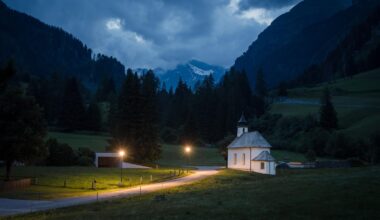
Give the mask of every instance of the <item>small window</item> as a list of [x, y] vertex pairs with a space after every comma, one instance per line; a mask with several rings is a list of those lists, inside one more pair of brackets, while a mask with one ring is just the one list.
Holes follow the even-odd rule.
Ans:
[[238, 164], [237, 163], [237, 154], [235, 152], [234, 157], [234, 165]]
[[264, 162], [261, 162], [261, 169], [265, 169], [265, 165]]
[[242, 156], [243, 164], [244, 166], [245, 164], [245, 154], [244, 152]]

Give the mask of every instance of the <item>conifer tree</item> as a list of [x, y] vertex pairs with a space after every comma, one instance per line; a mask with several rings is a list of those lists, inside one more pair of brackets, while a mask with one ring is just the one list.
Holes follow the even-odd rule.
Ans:
[[327, 87], [323, 90], [323, 94], [321, 98], [320, 117], [320, 126], [328, 130], [330, 130], [338, 128], [338, 123], [337, 114], [331, 101], [331, 97], [329, 88]]
[[255, 91], [257, 96], [261, 98], [263, 98], [267, 96], [268, 95], [268, 91], [266, 82], [264, 77], [264, 73], [262, 68], [260, 68], [257, 73], [256, 78]]
[[141, 123], [136, 137], [137, 141], [137, 150], [138, 160], [143, 161], [154, 161], [160, 158], [161, 148], [158, 142], [158, 111], [157, 94], [159, 82], [151, 69], [148, 72], [141, 76], [141, 100], [140, 109], [142, 118], [141, 119]]
[[85, 116], [85, 111], [83, 102], [81, 94], [79, 88], [78, 81], [74, 78], [69, 78], [66, 82], [63, 96], [62, 105], [62, 110], [60, 116], [60, 124], [62, 128], [69, 130], [79, 130], [84, 128]]

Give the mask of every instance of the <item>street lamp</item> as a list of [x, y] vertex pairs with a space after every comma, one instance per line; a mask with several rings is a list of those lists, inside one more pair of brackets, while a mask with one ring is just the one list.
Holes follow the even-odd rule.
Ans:
[[125, 151], [124, 150], [120, 150], [119, 152], [120, 160], [120, 187], [122, 184], [122, 177], [123, 163], [123, 158], [125, 154]]
[[187, 162], [189, 168], [190, 162], [190, 154], [192, 150], [191, 146], [187, 145], [189, 146], [185, 146], [185, 152], [187, 155]]

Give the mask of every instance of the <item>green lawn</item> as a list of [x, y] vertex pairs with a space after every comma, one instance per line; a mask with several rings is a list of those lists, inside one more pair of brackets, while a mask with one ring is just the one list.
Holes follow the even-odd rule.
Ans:
[[[95, 179], [97, 183], [96, 185], [97, 191], [111, 190], [115, 190], [120, 188], [119, 184], [120, 180], [120, 169], [116, 168], [75, 167], [15, 167], [12, 171], [12, 176], [15, 178], [28, 177], [37, 177], [37, 184], [28, 188], [4, 192], [0, 192], [0, 197], [11, 198], [43, 198], [48, 199], [55, 198], [70, 197], [88, 194], [96, 194], [95, 190], [91, 189], [93, 180]], [[174, 173], [173, 169], [123, 169], [123, 187], [135, 186], [140, 184], [140, 179], [142, 176], [142, 184], [146, 184], [151, 182], [151, 175], [154, 182], [166, 180], [175, 177], [169, 174], [170, 172]], [[0, 169], [0, 175], [4, 175], [4, 169]], [[64, 187], [64, 182], [66, 179], [66, 187]]]
[[[189, 164], [191, 165], [206, 166], [225, 166], [226, 163], [219, 153], [218, 149], [214, 148], [208, 148], [193, 146], [192, 151], [189, 159], [184, 152], [184, 147], [177, 145], [162, 144], [162, 152], [161, 159], [157, 163], [161, 166], [178, 167]], [[107, 144], [106, 140], [110, 137], [105, 136], [101, 136], [81, 134], [64, 133], [54, 132], [49, 132], [49, 136], [57, 138], [58, 142], [66, 143], [75, 148], [84, 147], [86, 146], [95, 151], [105, 151], [103, 150]], [[305, 159], [303, 155], [301, 154], [284, 151], [279, 151], [273, 150], [273, 154], [277, 160], [284, 160], [288, 159], [292, 161], [304, 161]]]
[[[350, 136], [361, 137], [365, 137], [379, 131], [378, 124], [380, 124], [380, 69], [375, 70], [356, 75], [351, 78], [346, 78], [337, 80], [331, 83], [326, 83], [310, 88], [297, 88], [289, 90], [289, 97], [292, 98], [309, 101], [309, 100], [318, 101], [325, 86], [328, 85], [333, 95], [333, 103], [338, 114], [339, 126], [341, 131]], [[310, 114], [319, 114], [319, 105], [300, 104], [274, 103], [271, 107], [270, 113], [281, 114], [285, 116], [304, 116]]]
[[107, 141], [110, 137], [105, 135], [99, 135], [81, 134], [73, 133], [53, 132], [49, 132], [48, 137], [57, 139], [59, 142], [68, 144], [72, 147], [76, 149], [82, 147], [90, 148], [94, 151], [99, 152], [105, 152], [105, 149], [108, 144]]
[[[229, 170], [224, 170], [217, 175], [190, 185], [145, 195], [140, 197], [120, 199], [61, 209], [15, 217], [12, 219], [182, 219], [281, 219], [378, 219], [380, 212], [380, 167], [367, 167], [363, 168], [304, 170], [280, 170], [277, 176], [269, 176]], [[155, 201], [155, 196], [163, 194], [167, 197], [165, 201]]]
[[223, 158], [219, 153], [218, 149], [214, 148], [206, 148], [193, 146], [189, 158], [184, 152], [184, 147], [177, 145], [170, 145], [164, 144], [162, 151], [162, 158], [157, 162], [160, 164], [166, 166], [178, 166], [190, 164], [191, 165], [215, 166], [224, 166], [225, 162]]
[[336, 80], [335, 82], [323, 83], [319, 85], [312, 88], [300, 87], [301, 88], [292, 89], [288, 91], [290, 97], [300, 97], [319, 98], [321, 93], [326, 85], [331, 89], [332, 93], [338, 96], [360, 97], [369, 98], [379, 98], [380, 90], [380, 69], [376, 69], [374, 70], [355, 75], [351, 78], [344, 78]]

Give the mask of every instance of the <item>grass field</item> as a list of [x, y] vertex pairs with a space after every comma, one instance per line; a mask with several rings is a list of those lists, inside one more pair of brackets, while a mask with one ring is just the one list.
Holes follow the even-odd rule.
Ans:
[[[13, 170], [12, 177], [37, 177], [37, 184], [28, 188], [4, 192], [0, 192], [0, 197], [11, 198], [35, 199], [38, 198], [47, 199], [77, 196], [96, 193], [96, 191], [115, 190], [120, 188], [120, 169], [116, 168], [75, 167], [15, 167]], [[140, 179], [142, 176], [142, 184], [167, 180], [173, 178], [174, 170], [172, 169], [123, 169], [123, 187], [135, 186], [140, 184]], [[96, 180], [96, 190], [91, 189], [93, 180]], [[1, 169], [0, 175], [3, 175], [5, 170]], [[66, 187], [63, 186], [66, 179]]]
[[[162, 157], [157, 162], [160, 166], [171, 167], [176, 167], [183, 166], [188, 164], [197, 166], [225, 166], [225, 162], [223, 158], [219, 153], [218, 149], [214, 148], [209, 148], [199, 147], [193, 146], [192, 151], [189, 158], [184, 154], [184, 150], [182, 146], [165, 144], [162, 144]], [[58, 142], [66, 143], [73, 147], [73, 148], [77, 148], [86, 146], [95, 151], [103, 151], [99, 149], [104, 149], [107, 144], [106, 141], [109, 137], [105, 136], [88, 135], [80, 134], [63, 133], [55, 132], [49, 132], [49, 136], [57, 138]], [[305, 157], [301, 154], [284, 151], [273, 150], [273, 154], [277, 160], [305, 161]]]
[[99, 135], [81, 134], [71, 133], [53, 132], [49, 132], [48, 135], [49, 138], [54, 138], [58, 140], [59, 142], [68, 144], [72, 147], [76, 149], [82, 147], [90, 148], [94, 151], [99, 152], [105, 152], [105, 149], [108, 144], [107, 139], [111, 138], [110, 137], [105, 135]]
[[[380, 167], [366, 167], [364, 168], [305, 170], [280, 170], [277, 176], [269, 176], [229, 170], [224, 170], [217, 175], [193, 184], [159, 192], [145, 195], [140, 198], [127, 198], [74, 207], [66, 208], [16, 217], [11, 219], [206, 219], [336, 219], [377, 219], [380, 214], [380, 187]], [[166, 194], [166, 201], [156, 201], [154, 196]]]
[[[324, 88], [328, 86], [332, 92], [333, 100], [338, 116], [340, 130], [350, 136], [364, 137], [379, 131], [378, 125], [380, 121], [380, 69], [375, 70], [356, 75], [351, 78], [340, 79], [330, 83], [326, 83], [310, 88], [299, 88], [288, 90], [289, 98], [307, 102], [318, 102]], [[319, 114], [319, 106], [315, 104], [274, 103], [271, 108], [271, 113], [281, 114], [287, 116], [304, 116], [310, 114]]]

